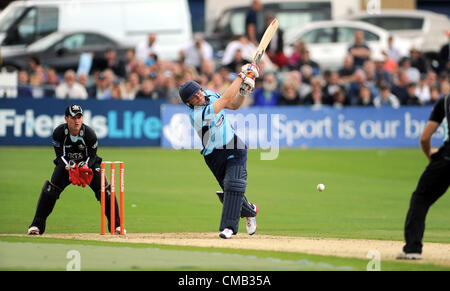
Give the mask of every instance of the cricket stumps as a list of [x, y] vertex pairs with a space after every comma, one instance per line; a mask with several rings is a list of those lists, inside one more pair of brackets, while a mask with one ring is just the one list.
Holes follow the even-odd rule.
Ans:
[[106, 164], [110, 164], [110, 193], [111, 197], [110, 202], [110, 228], [111, 234], [115, 234], [115, 165], [119, 163], [120, 171], [120, 201], [119, 205], [120, 213], [120, 234], [125, 234], [124, 221], [124, 162], [120, 161], [105, 161], [101, 163], [101, 195], [100, 199], [101, 205], [101, 225], [100, 234], [103, 235], [105, 234], [105, 193], [106, 171]]

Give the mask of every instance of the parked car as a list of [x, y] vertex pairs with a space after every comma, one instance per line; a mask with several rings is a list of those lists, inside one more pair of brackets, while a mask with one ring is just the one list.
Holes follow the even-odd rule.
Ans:
[[[307, 25], [301, 25], [293, 27], [287, 30], [285, 34], [285, 53], [288, 57], [292, 54], [295, 43], [299, 40], [304, 41], [310, 53], [311, 59], [318, 63], [322, 69], [327, 68], [333, 70], [340, 68], [343, 64], [344, 58], [348, 53], [348, 48], [354, 43], [354, 34], [357, 29], [363, 31], [365, 41], [371, 50], [373, 56], [380, 57], [383, 51], [387, 46], [389, 32], [381, 28], [364, 22], [340, 20], [333, 20], [331, 21], [322, 21], [311, 23]], [[407, 54], [412, 45], [409, 41], [398, 37], [394, 37], [394, 41], [399, 49], [401, 54]]]
[[31, 44], [26, 48], [18, 50], [9, 50], [2, 51], [2, 57], [3, 61], [2, 66], [10, 69], [26, 69], [29, 59], [34, 56], [39, 57], [41, 65], [53, 68], [58, 72], [63, 72], [69, 69], [77, 70], [81, 53], [91, 52], [94, 54], [94, 58], [103, 56], [107, 49], [112, 49], [116, 51], [118, 59], [124, 59], [127, 47], [116, 40], [104, 34], [91, 31], [73, 31], [69, 32], [55, 32]]
[[449, 42], [444, 30], [450, 29], [450, 21], [446, 15], [423, 10], [393, 10], [383, 10], [378, 14], [371, 14], [363, 12], [352, 15], [347, 19], [361, 21], [375, 25], [384, 29], [397, 36], [410, 39], [414, 42], [415, 47], [427, 55], [433, 55], [438, 52], [443, 45]]

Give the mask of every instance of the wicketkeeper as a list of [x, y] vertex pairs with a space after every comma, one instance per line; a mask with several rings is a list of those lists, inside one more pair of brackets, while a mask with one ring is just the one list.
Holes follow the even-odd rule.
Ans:
[[224, 109], [236, 110], [241, 106], [246, 96], [252, 93], [255, 86], [255, 79], [259, 76], [258, 67], [252, 64], [248, 64], [243, 66], [239, 75], [226, 90], [222, 96], [210, 90], [202, 90], [199, 84], [193, 81], [189, 81], [183, 84], [179, 91], [181, 99], [189, 108], [191, 123], [202, 141], [203, 147], [201, 153], [204, 157], [206, 163], [214, 175], [223, 191], [218, 191], [217, 195], [223, 204], [221, 221], [219, 229], [221, 238], [228, 239], [238, 232], [239, 221], [240, 217], [245, 217], [248, 234], [253, 235], [256, 231], [257, 226], [255, 217], [258, 211], [257, 206], [247, 201], [245, 194], [247, 182], [247, 172], [246, 168], [247, 156], [247, 147], [236, 134], [226, 117]]
[[[97, 154], [97, 148], [98, 144], [97, 137], [93, 129], [83, 123], [83, 109], [78, 105], [69, 105], [65, 112], [65, 119], [66, 123], [60, 125], [53, 131], [53, 146], [57, 157], [54, 161], [55, 167], [52, 175], [50, 181], [45, 181], [38, 202], [34, 218], [28, 230], [28, 235], [41, 235], [45, 232], [46, 220], [51, 213], [61, 193], [67, 186], [71, 184], [83, 187], [89, 186], [93, 191], [98, 201], [100, 201], [100, 167], [102, 160]], [[106, 190], [105, 201], [105, 212], [109, 222], [110, 216], [110, 186], [105, 179]], [[116, 226], [115, 232], [120, 234], [120, 220], [117, 201], [116, 202], [115, 218]]]

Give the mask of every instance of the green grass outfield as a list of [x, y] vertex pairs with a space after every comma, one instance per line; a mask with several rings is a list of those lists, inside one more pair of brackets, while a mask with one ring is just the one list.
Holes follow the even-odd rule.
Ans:
[[[419, 177], [427, 163], [419, 149], [380, 150], [282, 150], [276, 161], [260, 161], [260, 152], [249, 151], [247, 196], [249, 200], [258, 204], [260, 211], [258, 218], [258, 234], [290, 236], [392, 240], [402, 241], [403, 237], [403, 225], [410, 197]], [[198, 151], [177, 151], [149, 148], [103, 148], [97, 153], [106, 160], [122, 160], [126, 162], [126, 199], [125, 208], [126, 228], [129, 233], [174, 232], [218, 232], [221, 207], [214, 192], [219, 189]], [[54, 153], [51, 147], [1, 147], [0, 152], [0, 181], [1, 185], [0, 204], [0, 234], [25, 233], [33, 217], [38, 197], [44, 181], [50, 178], [53, 168]], [[27, 237], [0, 236], [0, 257], [23, 253], [31, 246], [43, 248], [51, 244], [56, 245], [63, 251], [72, 245], [90, 247], [93, 254], [100, 253], [94, 248], [123, 248], [139, 250], [147, 248], [161, 251], [157, 256], [165, 257], [164, 252], [185, 252], [188, 257], [199, 252], [235, 256], [250, 256], [255, 259], [267, 260], [267, 268], [271, 268], [271, 259], [280, 263], [273, 269], [348, 269], [365, 270], [368, 260], [331, 257], [278, 252], [189, 247], [158, 246], [146, 244], [124, 244]], [[47, 222], [47, 233], [99, 233], [99, 206], [90, 188], [69, 186], [62, 194]], [[450, 198], [445, 194], [431, 209], [427, 219], [425, 242], [450, 243], [450, 226], [448, 218]], [[246, 265], [208, 265], [196, 264], [189, 266], [182, 262], [164, 265], [140, 265], [130, 261], [117, 266], [118, 269], [176, 269], [259, 269], [255, 266], [265, 266], [264, 261]], [[382, 261], [382, 270], [448, 270], [450, 267], [411, 263]], [[27, 269], [27, 266], [2, 265], [0, 260], [0, 269]], [[323, 193], [315, 190], [318, 183], [325, 183], [326, 189]], [[59, 269], [51, 264], [35, 266], [39, 269]], [[246, 232], [243, 219], [239, 230]], [[92, 265], [92, 269], [109, 268]]]

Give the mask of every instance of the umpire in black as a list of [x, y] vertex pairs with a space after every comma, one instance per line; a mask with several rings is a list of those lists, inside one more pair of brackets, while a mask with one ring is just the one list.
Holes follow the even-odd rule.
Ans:
[[[65, 123], [56, 127], [53, 133], [53, 145], [56, 155], [54, 162], [55, 166], [53, 173], [50, 180], [45, 181], [38, 202], [34, 218], [28, 230], [28, 235], [41, 235], [45, 232], [46, 220], [51, 213], [62, 191], [70, 184], [80, 185], [84, 186], [89, 185], [98, 201], [100, 201], [100, 167], [102, 160], [97, 154], [97, 148], [98, 144], [97, 137], [93, 129], [83, 123], [83, 109], [78, 105], [73, 104], [67, 107], [65, 114]], [[70, 170], [74, 168], [82, 169], [90, 174], [89, 182], [84, 182], [80, 184], [74, 182], [78, 177], [74, 177]], [[105, 207], [105, 212], [109, 221], [110, 218], [110, 185], [105, 181], [106, 188]], [[120, 230], [118, 205], [116, 200], [116, 232]]]
[[[409, 259], [407, 260], [421, 259], [422, 249], [422, 241], [424, 233], [426, 216], [430, 206], [440, 198], [447, 190], [450, 184], [450, 141], [449, 137], [450, 119], [450, 94], [439, 99], [435, 105], [428, 121], [420, 138], [420, 145], [422, 150], [430, 162], [421, 176], [417, 186], [411, 198], [404, 229], [404, 236], [406, 243], [403, 248], [402, 252], [398, 254], [397, 259]], [[446, 139], [444, 143], [438, 150], [432, 149], [431, 144], [431, 138], [445, 118], [447, 123], [446, 130]]]

